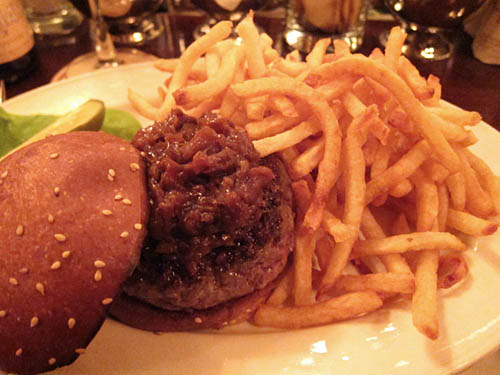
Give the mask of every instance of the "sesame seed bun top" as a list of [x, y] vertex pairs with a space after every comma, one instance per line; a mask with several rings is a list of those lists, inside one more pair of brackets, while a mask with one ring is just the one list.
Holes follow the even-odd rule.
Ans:
[[139, 153], [127, 142], [102, 132], [74, 132], [47, 138], [28, 146], [9, 156], [0, 163], [0, 291], [0, 370], [18, 373], [38, 373], [71, 363], [81, 354], [102, 324], [107, 309], [120, 288], [121, 283], [128, 277], [137, 263], [148, 217], [147, 195], [144, 179], [144, 169]]

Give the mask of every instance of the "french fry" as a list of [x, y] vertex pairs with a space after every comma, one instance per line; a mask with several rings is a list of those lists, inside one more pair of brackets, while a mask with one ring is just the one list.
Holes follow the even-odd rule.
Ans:
[[356, 80], [355, 76], [347, 75], [339, 78], [339, 79], [318, 87], [317, 88], [318, 92], [325, 96], [325, 100], [330, 101], [339, 98], [342, 94], [350, 90]]
[[297, 216], [296, 219], [298, 223], [302, 222], [307, 211], [311, 199], [311, 195], [312, 195], [307, 182], [304, 180], [297, 181], [293, 181], [291, 186], [293, 191], [296, 204], [296, 212]]
[[316, 134], [321, 131], [315, 122], [309, 120], [303, 122], [291, 129], [276, 135], [269, 137], [253, 141], [254, 148], [259, 152], [261, 158], [295, 145], [310, 136]]
[[426, 141], [420, 141], [409, 151], [395, 163], [390, 167], [367, 183], [366, 194], [366, 201], [371, 202], [378, 194], [388, 192], [391, 187], [409, 177], [414, 173], [427, 157], [429, 151], [429, 147]]
[[439, 200], [437, 187], [434, 182], [427, 177], [421, 170], [417, 169], [411, 177], [412, 183], [415, 185], [416, 197], [417, 219], [416, 228], [418, 232], [430, 231], [437, 218], [439, 210]]
[[393, 235], [410, 233], [410, 228], [408, 222], [404, 213], [400, 213], [394, 221], [392, 226], [392, 230], [391, 232]]
[[265, 138], [273, 136], [283, 132], [291, 128], [299, 123], [299, 119], [292, 117], [286, 117], [278, 114], [274, 114], [266, 117], [259, 121], [253, 121], [246, 124], [245, 128], [249, 136], [252, 140]]
[[430, 119], [430, 115], [415, 97], [404, 81], [394, 72], [382, 65], [368, 59], [353, 55], [321, 66], [313, 70], [312, 74], [331, 78], [344, 74], [362, 74], [367, 76], [386, 87], [390, 88], [391, 93], [405, 110], [411, 120], [416, 126], [420, 133], [429, 143], [433, 151], [451, 173], [460, 170], [460, 161], [456, 153], [441, 132], [434, 125]]
[[389, 193], [391, 196], [399, 198], [403, 197], [407, 195], [413, 190], [413, 186], [411, 182], [407, 179], [405, 179], [390, 188]]
[[342, 57], [351, 55], [350, 47], [346, 41], [340, 39], [336, 39], [333, 41], [334, 51], [335, 55], [338, 57]]
[[248, 70], [250, 78], [258, 78], [264, 76], [266, 71], [266, 66], [264, 62], [264, 57], [260, 45], [258, 30], [253, 22], [253, 12], [250, 12], [248, 16], [239, 23], [236, 27], [236, 31], [242, 39], [242, 43], [244, 48], [248, 63]]
[[229, 88], [228, 88], [225, 93], [223, 99], [221, 103], [220, 110], [219, 112], [221, 116], [225, 118], [229, 118], [233, 115], [240, 103], [240, 98], [234, 94], [234, 92]]
[[408, 85], [415, 95], [419, 100], [424, 100], [432, 98], [434, 93], [434, 89], [428, 86], [426, 81], [420, 74], [417, 68], [404, 56], [399, 56], [399, 61], [396, 63], [398, 72]]
[[248, 119], [252, 121], [260, 121], [264, 119], [267, 108], [266, 100], [268, 99], [266, 95], [261, 97], [252, 98], [245, 100], [245, 109]]
[[[362, 150], [362, 146], [366, 139], [366, 131], [363, 133], [363, 126], [369, 117], [374, 115], [373, 107], [369, 107], [362, 115], [355, 118], [350, 125], [343, 143], [342, 152], [345, 165], [343, 169], [343, 177], [345, 188], [345, 204], [343, 222], [357, 232], [360, 228], [362, 215], [365, 205], [364, 201], [366, 185], [365, 180], [365, 171], [364, 156]], [[319, 299], [329, 289], [333, 286], [347, 263], [353, 245], [356, 240], [355, 236], [349, 238], [342, 242], [336, 244], [335, 248], [327, 268], [324, 273], [318, 293]]]
[[438, 211], [437, 218], [438, 230], [442, 232], [446, 231], [447, 222], [447, 218], [449, 211], [449, 198], [448, 191], [445, 185], [442, 183], [437, 185], [438, 195]]
[[453, 209], [450, 208], [447, 213], [447, 218], [446, 224], [451, 228], [459, 231], [466, 234], [474, 236], [481, 236], [490, 235], [497, 231], [498, 223], [483, 219], [466, 212]]
[[386, 272], [382, 273], [377, 273], [361, 275], [341, 275], [338, 279], [334, 287], [335, 291], [349, 292], [372, 291], [380, 293], [393, 293], [412, 294], [415, 289], [415, 281], [412, 273], [395, 273]]
[[129, 88], [128, 91], [128, 98], [131, 104], [138, 113], [147, 118], [153, 120], [158, 117], [158, 108], [153, 105], [144, 97], [134, 90]]
[[353, 250], [352, 257], [357, 258], [370, 255], [378, 255], [404, 253], [410, 251], [437, 250], [443, 249], [455, 251], [466, 251], [466, 246], [458, 238], [450, 233], [444, 232], [435, 232], [429, 231], [427, 232], [415, 232], [407, 234], [395, 235], [387, 237], [383, 239], [373, 239], [357, 241], [354, 245]]
[[445, 183], [449, 191], [452, 205], [456, 210], [464, 210], [466, 203], [466, 187], [464, 174], [462, 172], [458, 172], [450, 175], [446, 178]]
[[296, 235], [296, 245], [294, 253], [294, 302], [296, 306], [302, 306], [312, 304], [314, 300], [314, 297], [312, 287], [312, 265], [315, 247], [320, 234], [318, 230], [312, 234], [303, 230]]
[[206, 74], [208, 79], [213, 78], [219, 69], [220, 63], [220, 58], [216, 51], [214, 51], [212, 47], [205, 55], [206, 69]]
[[284, 117], [291, 117], [295, 118], [300, 116], [295, 107], [294, 103], [290, 99], [285, 96], [279, 95], [271, 96], [269, 103], [269, 107], [277, 112], [281, 113]]
[[481, 120], [481, 116], [478, 112], [472, 111], [468, 111], [455, 107], [448, 106], [446, 107], [430, 107], [429, 110], [434, 114], [447, 121], [463, 127], [466, 126], [474, 126], [478, 124]]
[[427, 176], [437, 183], [443, 183], [446, 178], [450, 175], [448, 170], [442, 166], [439, 162], [431, 159], [427, 159], [422, 165], [422, 169]]
[[430, 74], [427, 79], [427, 85], [433, 90], [433, 94], [432, 98], [425, 100], [423, 100], [423, 103], [428, 106], [439, 106], [442, 92], [442, 89], [439, 78], [431, 74]]
[[392, 28], [389, 34], [385, 50], [384, 63], [388, 68], [394, 71], [398, 71], [398, 64], [401, 58], [401, 52], [407, 35], [401, 27], [397, 26]]
[[343, 242], [356, 237], [356, 229], [352, 226], [344, 224], [342, 221], [333, 214], [327, 210], [325, 210], [323, 220], [323, 228], [334, 238], [336, 243]]
[[[365, 207], [362, 218], [361, 225], [361, 230], [366, 239], [379, 239], [386, 238], [386, 234], [373, 215], [368, 207]], [[404, 259], [400, 254], [387, 254], [380, 257], [380, 258], [383, 263], [388, 271], [394, 273], [412, 273], [408, 265]]]
[[299, 61], [293, 61], [281, 59], [275, 65], [274, 63], [274, 68], [279, 71], [291, 77], [296, 77], [300, 75], [302, 73], [308, 70], [308, 67], [306, 63]]
[[415, 292], [412, 299], [412, 312], [413, 322], [415, 326], [419, 331], [432, 340], [436, 340], [439, 334], [439, 330], [437, 304], [437, 276], [439, 257], [439, 252], [434, 250], [426, 250], [419, 253], [415, 273]]
[[291, 294], [292, 292], [294, 278], [293, 267], [288, 267], [278, 284], [269, 297], [266, 302], [266, 305], [273, 306], [279, 306], [283, 304]]
[[254, 321], [257, 326], [265, 326], [279, 328], [302, 328], [322, 325], [343, 320], [351, 319], [376, 310], [382, 306], [383, 302], [381, 298], [374, 292], [356, 292], [345, 294], [339, 297], [333, 298], [326, 301], [307, 306], [295, 307], [282, 307], [263, 305], [257, 310], [254, 316]]
[[482, 186], [487, 190], [491, 198], [495, 208], [495, 212], [500, 215], [500, 181], [494, 174], [484, 161], [479, 158], [475, 155], [469, 150], [463, 150], [463, 153], [472, 168], [476, 173], [480, 181]]
[[331, 42], [330, 38], [325, 38], [317, 41], [311, 51], [306, 57], [307, 65], [311, 68], [313, 68], [321, 65], [322, 61], [327, 49]]
[[463, 174], [465, 179], [466, 199], [466, 209], [476, 216], [487, 217], [493, 214], [495, 209], [490, 195], [483, 189], [475, 172], [470, 165], [467, 158], [461, 149], [459, 152], [462, 162]]
[[311, 146], [305, 151], [296, 158], [291, 164], [291, 174], [292, 178], [297, 179], [307, 175], [314, 169], [318, 166], [321, 160], [324, 150], [324, 143], [325, 143], [323, 138], [318, 138], [320, 139], [315, 140]]
[[238, 66], [241, 62], [243, 58], [243, 50], [239, 47], [233, 47], [222, 59], [220, 67], [214, 75], [214, 76], [199, 84], [183, 88], [180, 88], [173, 92], [174, 99], [178, 105], [187, 105], [209, 99], [223, 91], [231, 82]]

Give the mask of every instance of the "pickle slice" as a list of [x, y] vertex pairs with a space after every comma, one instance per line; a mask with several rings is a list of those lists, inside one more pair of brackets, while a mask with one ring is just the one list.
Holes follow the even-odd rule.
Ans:
[[105, 106], [103, 102], [99, 100], [91, 99], [78, 107], [62, 116], [39, 132], [34, 135], [30, 138], [4, 156], [0, 160], [13, 153], [19, 149], [44, 138], [50, 135], [60, 134], [75, 131], [87, 130], [90, 131], [98, 131], [102, 126], [105, 114]]

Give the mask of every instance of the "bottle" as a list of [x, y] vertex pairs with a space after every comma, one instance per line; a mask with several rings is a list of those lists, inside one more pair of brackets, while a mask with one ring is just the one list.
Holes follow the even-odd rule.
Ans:
[[29, 23], [26, 17], [20, 0], [2, 0], [2, 4], [0, 7], [0, 79], [8, 83], [12, 83], [17, 81], [24, 77], [33, 70], [36, 64], [36, 55], [33, 32]]

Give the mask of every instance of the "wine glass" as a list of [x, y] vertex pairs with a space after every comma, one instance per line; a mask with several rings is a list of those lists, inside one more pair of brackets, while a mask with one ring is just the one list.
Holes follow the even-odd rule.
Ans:
[[[108, 26], [104, 17], [103, 11], [107, 9], [113, 15], [123, 17], [132, 9], [132, 5], [137, 1], [150, 1], [147, 0], [111, 0], [72, 0], [72, 2], [83, 14], [90, 15], [89, 24], [89, 30], [91, 39], [94, 46], [94, 51], [80, 56], [76, 58], [54, 75], [51, 81], [57, 81], [80, 74], [104, 68], [118, 67], [119, 65], [154, 60], [158, 57], [132, 48], [124, 48], [116, 49], [113, 42], [111, 34], [108, 31]], [[110, 3], [104, 4], [107, 2], [115, 3], [115, 7], [109, 7]]]
[[384, 0], [386, 5], [389, 10], [401, 23], [408, 34], [407, 43], [404, 53], [410, 56], [427, 60], [437, 61], [450, 57], [453, 49], [452, 36], [455, 30], [461, 26], [464, 19], [483, 4], [486, 0]]

